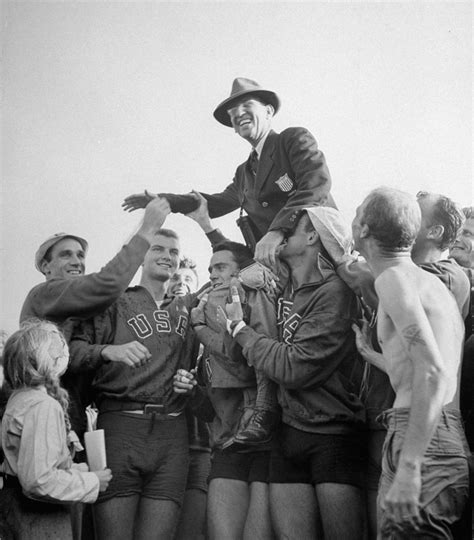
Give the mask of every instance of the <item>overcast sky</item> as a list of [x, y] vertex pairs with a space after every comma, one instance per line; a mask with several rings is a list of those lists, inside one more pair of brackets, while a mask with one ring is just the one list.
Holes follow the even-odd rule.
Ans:
[[[349, 221], [368, 190], [384, 183], [414, 193], [422, 189], [443, 193], [466, 205], [472, 204], [472, 11], [471, 2], [305, 2], [192, 2], [2, 2], [3, 105], [2, 110], [2, 318], [0, 328], [15, 331], [20, 309], [28, 290], [44, 278], [34, 269], [34, 253], [43, 239], [60, 230], [85, 236], [90, 242], [87, 271], [96, 271], [114, 255], [135, 229], [141, 216], [122, 212], [120, 205], [126, 195], [144, 190], [186, 192], [193, 188], [208, 192], [221, 191], [231, 180], [236, 166], [247, 158], [250, 147], [231, 130], [215, 122], [211, 111], [229, 94], [233, 78], [240, 76], [251, 78], [280, 95], [283, 105], [273, 124], [277, 132], [289, 126], [306, 126], [315, 136], [326, 157], [333, 179], [333, 196]], [[183, 253], [197, 261], [204, 280], [211, 249], [196, 225], [185, 217], [172, 216], [166, 224], [181, 233]], [[215, 222], [231, 238], [240, 239], [233, 214]]]

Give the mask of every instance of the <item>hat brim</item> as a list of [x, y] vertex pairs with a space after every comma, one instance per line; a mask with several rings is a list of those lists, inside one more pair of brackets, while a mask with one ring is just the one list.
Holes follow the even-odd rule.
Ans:
[[250, 90], [245, 90], [235, 94], [225, 100], [218, 105], [213, 114], [216, 120], [220, 123], [228, 127], [233, 127], [227, 111], [229, 109], [244, 97], [255, 96], [272, 105], [275, 110], [275, 115], [278, 111], [281, 104], [280, 100], [276, 93], [265, 89], [257, 90], [252, 89]]

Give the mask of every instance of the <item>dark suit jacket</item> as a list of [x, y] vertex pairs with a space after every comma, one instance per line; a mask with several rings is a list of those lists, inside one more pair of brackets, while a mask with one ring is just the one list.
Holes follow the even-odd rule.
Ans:
[[[255, 180], [249, 170], [248, 160], [238, 166], [232, 183], [221, 193], [202, 195], [207, 199], [210, 217], [214, 218], [222, 216], [242, 207], [246, 212], [254, 225], [259, 239], [269, 230], [292, 230], [302, 207], [319, 204], [336, 207], [330, 194], [331, 180], [323, 153], [318, 149], [316, 141], [310, 132], [303, 128], [293, 127], [285, 130], [279, 134], [271, 130], [263, 147]], [[188, 195], [159, 194], [168, 199], [173, 212], [188, 213], [196, 208], [196, 201]]]

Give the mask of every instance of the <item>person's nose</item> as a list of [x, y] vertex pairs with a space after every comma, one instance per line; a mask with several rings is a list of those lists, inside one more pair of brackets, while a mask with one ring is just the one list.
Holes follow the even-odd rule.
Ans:
[[71, 265], [76, 266], [80, 266], [82, 263], [81, 259], [75, 254], [74, 253], [71, 257], [70, 262]]
[[171, 256], [169, 251], [168, 250], [165, 250], [161, 253], [161, 257], [159, 258], [166, 260], [166, 261], [170, 261], [171, 260]]
[[241, 116], [245, 113], [245, 109], [243, 105], [244, 104], [239, 104], [233, 108], [233, 120], [235, 121], [239, 120]]

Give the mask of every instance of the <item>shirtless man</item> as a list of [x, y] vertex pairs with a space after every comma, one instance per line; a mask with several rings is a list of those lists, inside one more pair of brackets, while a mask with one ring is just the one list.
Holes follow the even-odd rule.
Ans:
[[384, 357], [376, 356], [365, 358], [387, 372], [396, 395], [393, 408], [384, 412], [384, 421], [388, 429], [382, 464], [382, 474], [378, 497], [378, 516], [379, 538], [452, 538], [449, 526], [461, 516], [468, 494], [468, 470], [459, 413], [453, 406], [457, 388], [457, 375], [460, 365], [463, 336], [463, 323], [454, 299], [440, 280], [417, 267], [409, 255], [420, 226], [420, 210], [415, 198], [394, 189], [380, 188], [371, 192], [358, 209], [352, 225], [355, 247], [366, 259], [375, 277], [375, 288], [379, 299], [377, 332]]

